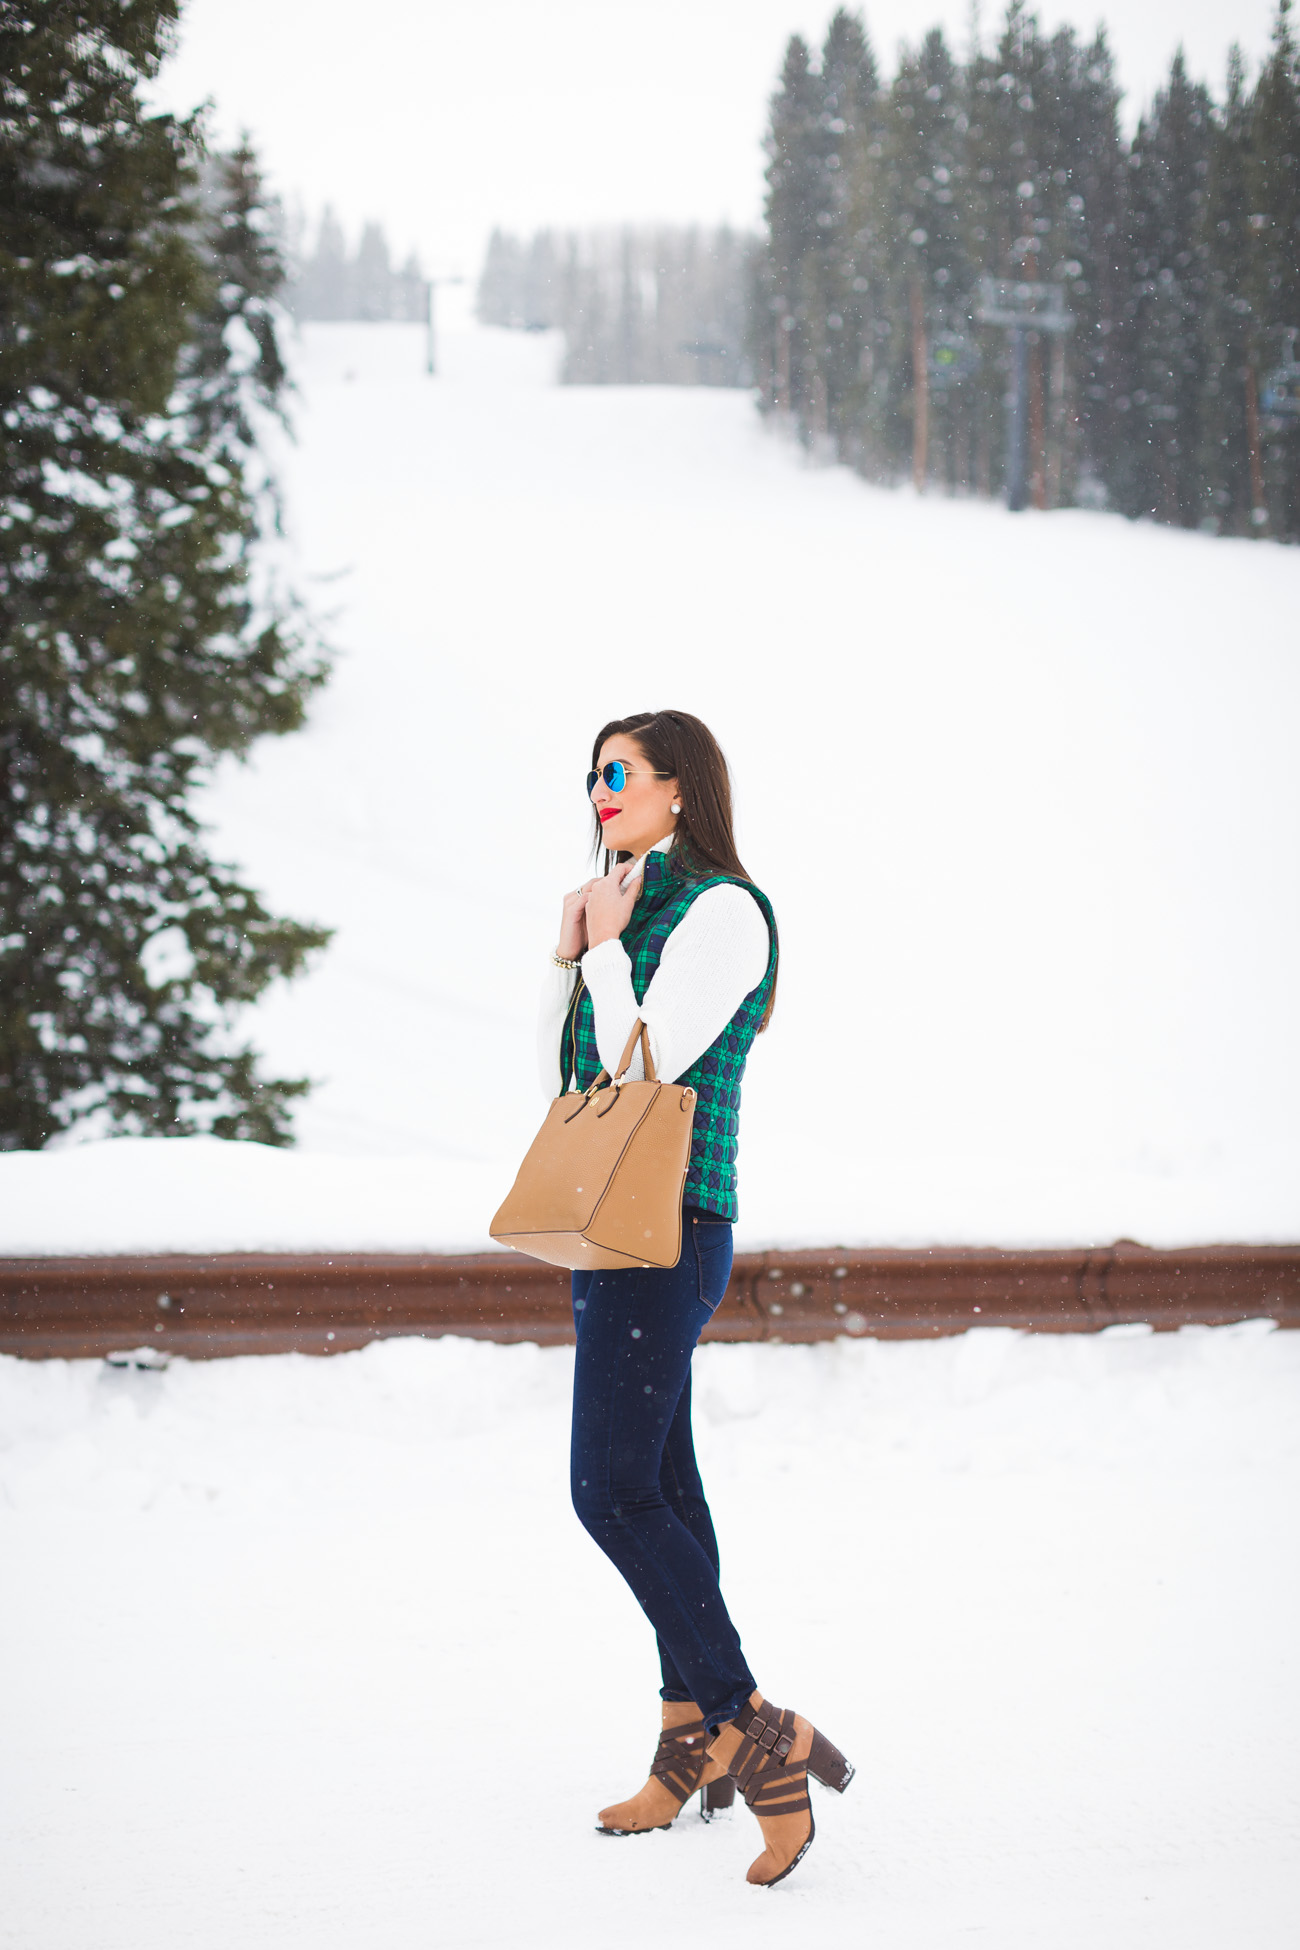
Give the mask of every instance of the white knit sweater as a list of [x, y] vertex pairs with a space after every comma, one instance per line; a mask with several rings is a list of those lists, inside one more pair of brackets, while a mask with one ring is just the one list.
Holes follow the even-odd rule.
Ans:
[[[613, 1076], [638, 1014], [646, 1022], [656, 1074], [665, 1081], [677, 1081], [719, 1036], [744, 998], [764, 979], [770, 951], [769, 926], [755, 899], [741, 886], [723, 884], [700, 893], [666, 939], [658, 967], [639, 1006], [632, 986], [630, 958], [617, 938], [586, 951], [581, 970], [593, 1003], [597, 1047], [605, 1069]], [[552, 966], [547, 970], [538, 1021], [538, 1060], [542, 1088], [549, 1099], [560, 1091], [559, 1049], [564, 1020], [577, 980], [577, 973]], [[644, 1072], [639, 1046], [629, 1069], [629, 1079], [640, 1079]]]

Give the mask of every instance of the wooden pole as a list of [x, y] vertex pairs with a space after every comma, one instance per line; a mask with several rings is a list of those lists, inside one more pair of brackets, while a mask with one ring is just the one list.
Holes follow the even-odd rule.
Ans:
[[911, 286], [912, 350], [914, 429], [913, 458], [913, 481], [918, 492], [925, 490], [928, 471], [928, 420], [929, 416], [928, 351], [922, 288], [919, 277], [912, 277]]

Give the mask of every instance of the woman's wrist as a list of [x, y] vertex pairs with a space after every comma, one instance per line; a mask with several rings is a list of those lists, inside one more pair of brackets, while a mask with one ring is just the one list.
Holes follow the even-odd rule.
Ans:
[[565, 956], [558, 947], [557, 949], [553, 950], [551, 958], [554, 965], [561, 969], [568, 971], [577, 971], [581, 965], [580, 958]]

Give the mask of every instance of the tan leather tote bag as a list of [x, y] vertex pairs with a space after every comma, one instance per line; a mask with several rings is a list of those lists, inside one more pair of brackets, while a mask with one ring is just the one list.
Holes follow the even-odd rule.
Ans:
[[[587, 1092], [570, 1091], [555, 1100], [521, 1165], [513, 1187], [490, 1225], [494, 1240], [552, 1264], [575, 1269], [676, 1266], [681, 1254], [683, 1191], [689, 1163], [696, 1094], [692, 1088], [657, 1081], [644, 1023], [637, 1019], [613, 1081], [603, 1069]], [[624, 1081], [639, 1036], [646, 1081]]]

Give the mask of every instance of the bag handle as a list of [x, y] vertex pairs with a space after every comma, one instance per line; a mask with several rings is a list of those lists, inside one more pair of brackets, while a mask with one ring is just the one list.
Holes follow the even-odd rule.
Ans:
[[[634, 1024], [621, 1056], [617, 1073], [612, 1081], [616, 1084], [621, 1084], [630, 1065], [635, 1047], [639, 1038], [641, 1046], [645, 1079], [649, 1082], [658, 1082], [657, 1074], [651, 1054], [647, 1027], [639, 1017]], [[596, 1090], [603, 1082], [611, 1082], [608, 1072], [603, 1067], [591, 1087]]]

